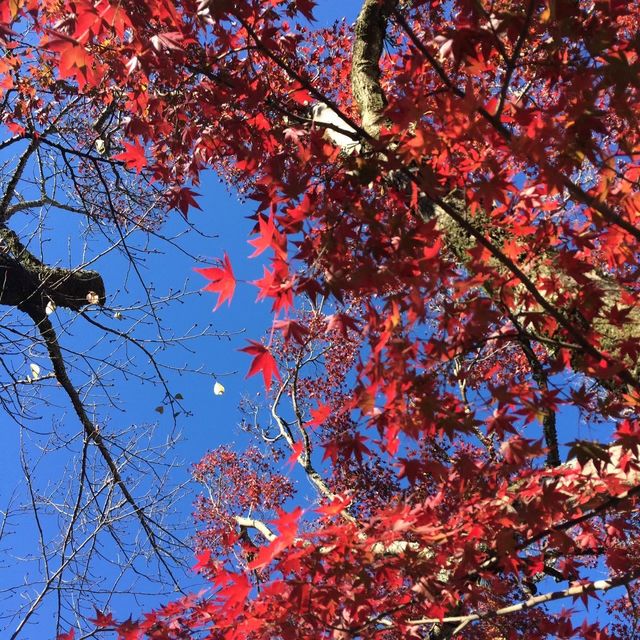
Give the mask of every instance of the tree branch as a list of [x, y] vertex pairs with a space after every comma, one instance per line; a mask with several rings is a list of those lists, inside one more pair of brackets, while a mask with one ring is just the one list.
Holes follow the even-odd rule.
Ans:
[[29, 315], [38, 329], [45, 343], [57, 379], [71, 401], [75, 412], [89, 440], [95, 445], [108, 468], [114, 483], [120, 490], [126, 502], [130, 505], [157, 557], [174, 581], [175, 587], [179, 590], [178, 584], [174, 577], [171, 569], [164, 558], [164, 554], [158, 543], [155, 532], [144, 511], [138, 504], [126, 485], [114, 460], [99, 430], [92, 422], [77, 391], [69, 378], [54, 327], [42, 307], [32, 303], [21, 305], [21, 309]]
[[45, 308], [50, 300], [57, 306], [79, 311], [89, 303], [103, 305], [106, 299], [104, 282], [100, 274], [95, 271], [59, 268], [46, 265], [30, 253], [13, 231], [0, 225], [0, 304], [18, 307], [31, 306]]
[[263, 522], [259, 520], [252, 518], [239, 516], [235, 516], [236, 524], [240, 527], [256, 529], [264, 538], [270, 542], [273, 542], [278, 536]]
[[466, 615], [446, 617], [442, 619], [436, 618], [425, 618], [410, 620], [405, 623], [410, 626], [420, 626], [428, 624], [445, 623], [459, 623], [466, 626], [470, 622], [502, 616], [514, 613], [535, 607], [545, 603], [571, 597], [575, 598], [591, 594], [596, 591], [605, 592], [616, 587], [626, 585], [637, 579], [640, 575], [640, 570], [636, 570], [618, 577], [584, 583], [566, 589], [549, 592], [532, 597], [524, 601], [492, 611]]

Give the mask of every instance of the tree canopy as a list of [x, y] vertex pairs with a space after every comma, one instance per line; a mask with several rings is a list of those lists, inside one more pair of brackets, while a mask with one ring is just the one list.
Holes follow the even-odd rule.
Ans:
[[[7, 52], [0, 62], [4, 125], [29, 149], [59, 145], [60, 122], [82, 104], [82, 133], [69, 122], [69, 136], [91, 136], [91, 147], [77, 152], [80, 200], [111, 200], [112, 219], [126, 214], [126, 199], [157, 197], [157, 220], [198, 207], [198, 187], [210, 168], [252, 206], [254, 225], [249, 251], [256, 260], [258, 299], [272, 302], [273, 324], [246, 342], [248, 376], [262, 375], [266, 392], [264, 403], [243, 405], [243, 425], [256, 441], [247, 451], [216, 448], [193, 468], [204, 490], [196, 505], [198, 564], [211, 587], [125, 622], [117, 611], [96, 613], [95, 626], [123, 638], [264, 638], [597, 639], [638, 637], [640, 445], [640, 316], [638, 278], [640, 199], [638, 185], [639, 3], [610, 0], [364, 0], [354, 26], [341, 20], [326, 28], [314, 23], [314, 0], [11, 0], [0, 7], [0, 31]], [[46, 305], [104, 304], [105, 292], [99, 273], [85, 270], [59, 275], [25, 255], [17, 237], [2, 238], [5, 285], [0, 301], [26, 313], [44, 337], [59, 384], [67, 385]], [[217, 306], [232, 302], [238, 281], [227, 253], [214, 266], [196, 265]], [[113, 466], [113, 480], [151, 538], [158, 536]], [[0, 204], [0, 220], [21, 203], [10, 180]], [[92, 446], [102, 451], [101, 433], [77, 411]], [[572, 602], [604, 601], [601, 609], [574, 615]], [[291, 480], [295, 475], [308, 479], [308, 491]], [[103, 162], [112, 182], [100, 184]], [[590, 427], [582, 439], [577, 421]]]

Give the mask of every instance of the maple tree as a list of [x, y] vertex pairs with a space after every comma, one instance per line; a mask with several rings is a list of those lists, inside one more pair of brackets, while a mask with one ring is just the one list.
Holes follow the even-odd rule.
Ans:
[[[640, 336], [637, 281], [640, 202], [638, 191], [638, 4], [612, 0], [432, 1], [364, 0], [355, 25], [314, 26], [312, 0], [118, 0], [16, 0], [2, 5], [3, 37], [10, 46], [26, 23], [34, 26], [40, 60], [64, 91], [122, 114], [113, 156], [128, 172], [164, 185], [167, 207], [189, 214], [203, 170], [210, 167], [257, 206], [253, 257], [268, 255], [257, 297], [272, 299], [275, 320], [263, 342], [249, 342], [250, 375], [262, 373], [268, 394], [267, 418], [255, 407], [253, 431], [265, 450], [213, 452], [195, 468], [196, 477], [209, 491], [197, 505], [202, 527], [197, 565], [212, 587], [126, 623], [100, 612], [95, 624], [124, 638], [537, 638], [620, 638], [637, 637], [638, 547]], [[236, 277], [226, 254], [220, 266], [200, 269], [220, 303], [233, 297]], [[310, 481], [316, 503], [291, 507], [287, 463]], [[572, 409], [593, 426], [593, 442], [559, 430], [558, 420]], [[608, 624], [594, 613], [574, 618], [571, 602], [604, 599], [612, 617]], [[18, 136], [35, 139], [20, 110], [4, 115]]]

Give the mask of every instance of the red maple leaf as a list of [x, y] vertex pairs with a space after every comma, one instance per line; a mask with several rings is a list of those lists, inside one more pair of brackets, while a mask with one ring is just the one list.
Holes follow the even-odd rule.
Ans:
[[281, 331], [286, 343], [289, 342], [292, 338], [300, 344], [304, 344], [309, 332], [308, 328], [298, 322], [291, 320], [276, 320], [273, 324], [273, 328]]
[[184, 49], [183, 43], [184, 39], [184, 35], [180, 32], [176, 31], [169, 31], [153, 35], [150, 40], [153, 47], [158, 51], [162, 51], [163, 49], [176, 50], [180, 51]]
[[291, 512], [279, 511], [279, 518], [271, 522], [277, 526], [280, 535], [276, 538], [267, 546], [261, 548], [255, 558], [250, 564], [250, 568], [255, 569], [261, 568], [267, 565], [279, 554], [294, 542], [298, 529], [298, 523], [303, 513], [302, 508], [298, 507]]
[[302, 454], [304, 447], [304, 442], [301, 440], [293, 444], [292, 449], [292, 453], [286, 462], [289, 466], [290, 470], [292, 470], [296, 463], [299, 459]]
[[280, 534], [268, 545], [261, 548], [255, 558], [248, 566], [252, 569], [258, 569], [267, 565], [279, 554], [294, 542], [298, 529], [298, 523], [304, 511], [300, 507], [296, 507], [292, 512], [287, 512], [278, 510], [278, 519], [271, 521], [277, 528]]
[[543, 450], [540, 442], [518, 436], [514, 436], [507, 441], [503, 442], [501, 446], [501, 450], [507, 463], [516, 465], [521, 463], [530, 458], [541, 455]]
[[278, 510], [278, 519], [270, 521], [276, 525], [281, 537], [286, 539], [290, 542], [293, 540], [298, 530], [298, 522], [303, 514], [303, 510], [301, 507], [297, 507], [290, 512]]
[[75, 23], [75, 29], [73, 36], [78, 42], [83, 44], [87, 43], [93, 34], [96, 35], [101, 31], [101, 20], [94, 8], [88, 4], [82, 4], [82, 8], [78, 13]]
[[289, 273], [287, 263], [277, 258], [274, 262], [274, 267], [273, 271], [269, 271], [266, 267], [263, 267], [264, 275], [262, 279], [251, 282], [260, 289], [257, 300], [261, 300], [267, 297], [275, 298], [272, 308], [275, 312], [289, 309], [293, 303], [293, 290], [295, 279]]
[[406, 478], [411, 485], [415, 484], [416, 480], [424, 476], [424, 464], [421, 460], [415, 459], [399, 458], [398, 466], [400, 469], [398, 476], [400, 478]]
[[95, 76], [90, 72], [94, 61], [92, 56], [88, 52], [84, 46], [75, 40], [63, 34], [55, 34], [60, 36], [45, 43], [47, 47], [58, 54], [60, 62], [58, 67], [59, 77], [62, 79], [71, 77], [75, 77], [80, 89], [83, 89], [90, 76], [93, 81]]
[[286, 251], [283, 246], [283, 243], [286, 247], [286, 242], [276, 229], [274, 223], [273, 216], [270, 216], [266, 221], [262, 216], [258, 216], [258, 223], [259, 229], [257, 238], [249, 240], [248, 243], [255, 247], [255, 251], [249, 256], [251, 258], [256, 257], [269, 248], [273, 248], [276, 254], [282, 258], [286, 257]]
[[205, 286], [203, 290], [218, 293], [219, 297], [216, 305], [213, 310], [217, 310], [226, 299], [230, 305], [230, 303], [235, 291], [236, 281], [228, 255], [225, 252], [221, 267], [197, 268], [195, 270], [206, 278], [211, 282]]
[[192, 570], [196, 572], [200, 572], [200, 571], [208, 568], [211, 556], [211, 549], [207, 549], [200, 554], [196, 554], [197, 564], [193, 565]]
[[119, 37], [123, 37], [126, 28], [131, 27], [131, 22], [124, 8], [118, 5], [113, 6], [106, 0], [100, 0], [96, 5], [96, 9], [100, 11], [100, 17], [106, 25], [112, 28]]
[[322, 505], [316, 508], [315, 511], [322, 514], [326, 516], [333, 516], [338, 514], [342, 512], [347, 509], [353, 499], [349, 498], [350, 497], [343, 498], [339, 496], [335, 496], [330, 503]]
[[217, 594], [225, 600], [226, 607], [232, 608], [243, 604], [246, 600], [252, 588], [248, 578], [245, 574], [237, 574], [228, 572], [223, 575], [225, 582]]
[[138, 640], [141, 638], [142, 634], [139, 623], [129, 618], [128, 620], [122, 623], [118, 626], [117, 631], [121, 640]]
[[359, 327], [356, 321], [352, 317], [345, 313], [336, 313], [326, 317], [327, 329], [328, 332], [335, 331], [340, 333], [343, 338], [347, 338], [349, 329], [355, 331], [359, 331]]
[[258, 342], [250, 340], [250, 346], [244, 348], [239, 350], [254, 356], [252, 363], [246, 378], [251, 377], [261, 371], [262, 373], [266, 389], [270, 389], [272, 379], [274, 375], [278, 380], [282, 380], [278, 371], [276, 362], [269, 349]]
[[331, 413], [331, 407], [327, 405], [320, 403], [316, 409], [311, 409], [310, 412], [312, 419], [306, 423], [310, 426], [318, 426], [322, 424], [328, 417]]
[[182, 187], [173, 189], [170, 198], [170, 206], [179, 210], [186, 219], [188, 214], [189, 208], [192, 207], [201, 210], [201, 208], [196, 199], [199, 194], [189, 187]]
[[113, 617], [112, 613], [106, 614], [95, 608], [95, 618], [89, 618], [89, 622], [96, 625], [96, 627], [102, 628], [111, 627], [115, 626], [116, 622]]
[[0, 8], [0, 21], [8, 24], [15, 19], [18, 15], [22, 7], [23, 0], [11, 0], [8, 2], [4, 2]]
[[147, 161], [144, 148], [143, 146], [136, 142], [132, 144], [125, 142], [124, 141], [125, 151], [113, 157], [113, 160], [123, 161], [128, 169], [135, 169], [137, 173], [141, 172], [143, 168], [147, 166]]

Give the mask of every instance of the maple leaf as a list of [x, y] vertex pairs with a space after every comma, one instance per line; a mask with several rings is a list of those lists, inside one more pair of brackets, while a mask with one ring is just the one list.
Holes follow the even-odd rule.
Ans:
[[340, 441], [340, 447], [344, 455], [348, 457], [353, 455], [359, 463], [362, 463], [364, 455], [372, 456], [372, 452], [365, 443], [370, 439], [358, 433], [354, 433], [352, 434], [343, 436]]
[[225, 572], [216, 579], [215, 583], [219, 585], [222, 581], [222, 586], [218, 592], [218, 596], [224, 599], [226, 607], [232, 608], [244, 604], [252, 588], [252, 586], [245, 574], [240, 574]]
[[263, 113], [259, 112], [255, 117], [249, 120], [249, 124], [254, 127], [258, 130], [267, 131], [271, 130], [271, 125], [267, 117]]
[[112, 627], [116, 625], [116, 622], [113, 617], [112, 613], [106, 614], [95, 608], [95, 618], [88, 618], [89, 622], [90, 622], [100, 628]]
[[0, 14], [3, 20], [9, 23], [17, 17], [21, 10], [24, 4], [25, 0], [9, 0], [2, 9]]
[[117, 626], [117, 632], [119, 635], [119, 640], [139, 640], [142, 636], [142, 631], [140, 627], [140, 623], [134, 620], [130, 617], [129, 619]]
[[260, 343], [249, 339], [250, 346], [244, 348], [239, 350], [255, 357], [245, 378], [249, 378], [262, 371], [265, 387], [269, 391], [273, 376], [275, 376], [280, 382], [281, 379], [276, 362], [269, 349]]
[[292, 453], [287, 460], [287, 464], [289, 465], [289, 469], [292, 470], [295, 465], [298, 461], [304, 450], [304, 442], [301, 440], [292, 445]]
[[328, 332], [335, 331], [341, 334], [343, 338], [348, 338], [348, 331], [351, 330], [357, 332], [359, 331], [359, 326], [356, 320], [346, 313], [336, 313], [326, 317], [327, 329]]
[[205, 569], [209, 568], [209, 565], [211, 557], [211, 549], [207, 549], [201, 553], [196, 555], [197, 563], [191, 567], [194, 572], [199, 572]]
[[125, 9], [121, 6], [115, 4], [111, 4], [108, 0], [99, 0], [95, 7], [98, 12], [100, 17], [107, 26], [113, 29], [118, 37], [122, 38], [125, 34], [125, 29], [133, 27]]
[[229, 258], [225, 251], [221, 267], [195, 268], [194, 270], [202, 275], [210, 281], [202, 290], [218, 293], [219, 297], [213, 311], [217, 310], [225, 300], [230, 305], [232, 299], [235, 291], [236, 281]]
[[400, 467], [398, 478], [406, 478], [412, 486], [419, 478], [424, 477], [425, 471], [424, 465], [421, 460], [401, 458], [400, 457], [398, 466]]
[[341, 454], [341, 444], [337, 439], [332, 439], [321, 444], [324, 450], [323, 461], [329, 459], [335, 464]]
[[276, 320], [273, 324], [273, 328], [281, 331], [286, 343], [293, 338], [298, 344], [304, 344], [307, 336], [309, 335], [309, 329], [303, 325], [296, 321], [290, 320]]
[[70, 37], [60, 34], [62, 37], [52, 39], [45, 43], [49, 49], [58, 53], [60, 57], [59, 74], [61, 79], [75, 77], [81, 90], [82, 90], [89, 79], [90, 69], [93, 63], [93, 58], [88, 52], [84, 45]]
[[100, 28], [102, 24], [101, 20], [98, 14], [91, 5], [83, 4], [82, 9], [77, 11], [77, 17], [75, 23], [75, 30], [73, 34], [73, 38], [83, 45], [89, 41], [92, 35], [96, 35], [100, 32]]
[[290, 276], [287, 263], [280, 259], [274, 259], [274, 267], [273, 271], [269, 271], [266, 267], [263, 267], [264, 275], [262, 279], [251, 282], [260, 289], [257, 300], [261, 300], [267, 297], [275, 298], [271, 309], [276, 312], [288, 309], [292, 306], [295, 277]]
[[303, 514], [303, 509], [299, 506], [289, 512], [281, 510], [278, 510], [278, 518], [270, 522], [276, 526], [280, 534], [279, 537], [286, 541], [288, 545], [294, 540], [298, 530], [298, 524], [300, 519]]
[[640, 423], [636, 421], [632, 421], [628, 419], [624, 419], [617, 427], [615, 433], [616, 441], [620, 443], [627, 448], [631, 449], [635, 449], [640, 446]]
[[567, 456], [568, 459], [576, 459], [583, 468], [587, 463], [592, 462], [597, 470], [601, 470], [611, 462], [611, 453], [607, 447], [595, 441], [577, 440], [566, 444], [570, 447]]
[[339, 496], [335, 496], [328, 504], [324, 504], [316, 508], [316, 512], [326, 516], [334, 516], [346, 510], [352, 502], [352, 498], [349, 497], [343, 498]]
[[296, 84], [290, 93], [291, 98], [297, 103], [305, 106], [311, 104], [313, 100], [313, 98], [309, 91], [298, 84]]
[[147, 166], [147, 160], [144, 147], [137, 142], [131, 144], [125, 141], [124, 143], [125, 151], [113, 157], [113, 160], [122, 161], [128, 169], [135, 169], [138, 174]]
[[259, 288], [257, 300], [261, 300], [269, 296], [271, 291], [276, 287], [275, 282], [275, 272], [270, 271], [263, 265], [263, 277], [250, 283]]
[[192, 207], [201, 210], [201, 206], [197, 202], [196, 197], [201, 195], [189, 187], [184, 186], [173, 190], [170, 196], [170, 206], [179, 210], [186, 219], [188, 215], [189, 208]]
[[332, 411], [330, 406], [325, 404], [319, 404], [317, 408], [310, 410], [311, 418], [307, 423], [310, 426], [318, 426], [325, 422], [326, 419], [330, 416]]
[[515, 436], [501, 444], [501, 450], [507, 463], [513, 465], [517, 465], [521, 464], [528, 459], [541, 455], [543, 449], [540, 441], [536, 441], [519, 436]]
[[257, 238], [249, 240], [248, 243], [255, 247], [255, 251], [248, 257], [252, 258], [259, 255], [269, 248], [273, 248], [277, 255], [285, 258], [286, 252], [283, 253], [281, 246], [281, 241], [278, 233], [274, 225], [273, 215], [266, 222], [262, 216], [258, 216], [258, 220], [259, 230]]
[[165, 49], [170, 50], [175, 50], [180, 51], [184, 49], [183, 42], [185, 39], [183, 33], [176, 31], [170, 31], [157, 34], [151, 37], [150, 41], [153, 47], [158, 51]]
[[7, 122], [5, 126], [13, 133], [18, 136], [22, 136], [25, 132], [26, 131], [25, 127], [15, 122]]
[[135, 71], [140, 67], [140, 61], [137, 56], [133, 56], [126, 62], [125, 66], [128, 75], [132, 74]]
[[58, 634], [57, 639], [58, 640], [74, 640], [75, 636], [75, 630], [71, 629], [69, 632]]
[[315, 19], [313, 15], [313, 11], [317, 4], [316, 0], [294, 0], [291, 4], [297, 11], [304, 15], [304, 16], [308, 21], [313, 22]]

